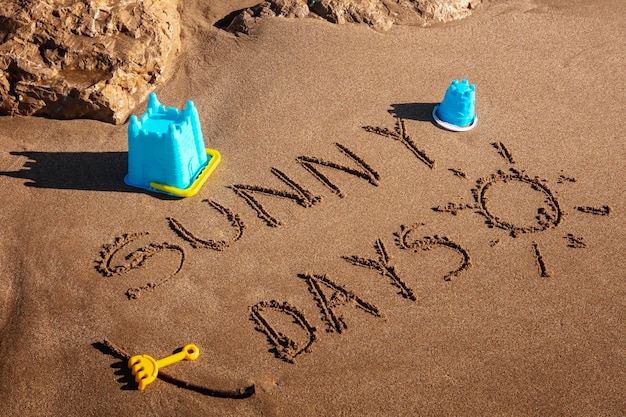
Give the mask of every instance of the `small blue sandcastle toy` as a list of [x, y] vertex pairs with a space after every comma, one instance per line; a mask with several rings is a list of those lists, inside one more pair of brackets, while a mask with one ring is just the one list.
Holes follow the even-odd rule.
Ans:
[[221, 156], [219, 152], [205, 147], [198, 113], [192, 101], [187, 101], [185, 109], [179, 110], [173, 107], [166, 107], [159, 102], [155, 93], [150, 93], [147, 110], [139, 119], [134, 114], [130, 118], [128, 129], [128, 173], [123, 180], [128, 185], [181, 197], [189, 197], [196, 194], [220, 162]]
[[475, 112], [475, 85], [470, 83], [465, 79], [460, 82], [454, 79], [446, 92], [443, 101], [433, 109], [433, 116], [438, 125], [446, 129], [453, 131], [467, 131], [471, 129], [476, 125], [477, 119]]

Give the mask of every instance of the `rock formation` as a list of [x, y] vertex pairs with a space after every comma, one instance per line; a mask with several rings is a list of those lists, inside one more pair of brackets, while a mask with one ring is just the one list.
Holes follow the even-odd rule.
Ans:
[[[0, 5], [0, 115], [38, 115], [61, 119], [90, 118], [118, 124], [125, 121], [137, 103], [143, 101], [156, 85], [166, 79], [180, 48], [180, 18], [177, 10], [178, 0], [1, 0]], [[229, 23], [227, 30], [238, 33], [248, 33], [255, 19], [271, 16], [299, 17], [314, 16], [339, 24], [354, 22], [367, 24], [378, 30], [387, 30], [394, 24], [426, 24], [464, 18], [481, 0], [267, 0], [241, 12]]]
[[0, 5], [0, 114], [39, 115], [55, 118], [89, 118], [115, 123], [123, 123], [137, 103], [144, 100], [159, 82], [163, 81], [180, 49], [178, 0], [1, 0]]
[[443, 22], [460, 19], [469, 16], [471, 12], [482, 0], [307, 0], [268, 0], [246, 10], [236, 16], [228, 27], [229, 31], [248, 33], [251, 25], [256, 18], [271, 16], [302, 17], [309, 15], [317, 16], [337, 24], [352, 23], [365, 23], [378, 30], [386, 31], [396, 24], [415, 24], [424, 26], [434, 22]]

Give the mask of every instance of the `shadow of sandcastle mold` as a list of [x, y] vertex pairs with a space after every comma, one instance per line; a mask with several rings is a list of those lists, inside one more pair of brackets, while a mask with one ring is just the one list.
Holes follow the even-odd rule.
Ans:
[[120, 182], [120, 178], [125, 174], [126, 166], [127, 152], [71, 152], [13, 151], [8, 154], [13, 158], [11, 162], [18, 165], [24, 159], [23, 165], [17, 170], [9, 171], [0, 171], [0, 176], [12, 177], [26, 180], [24, 185], [28, 187], [70, 190], [125, 192], [134, 192], [134, 189]]
[[186, 108], [179, 110], [174, 107], [166, 107], [158, 101], [156, 94], [152, 93], [149, 97], [147, 111], [138, 119], [134, 114], [130, 118], [128, 129], [128, 173], [124, 179], [125, 183], [132, 186], [180, 197], [189, 197], [196, 194], [220, 162], [221, 156], [219, 152], [205, 147], [198, 113], [192, 101], [187, 101]]
[[411, 103], [399, 103], [391, 104], [388, 113], [392, 115], [393, 117], [401, 119], [435, 123], [432, 117], [433, 109], [440, 103], [420, 102], [415, 102]]

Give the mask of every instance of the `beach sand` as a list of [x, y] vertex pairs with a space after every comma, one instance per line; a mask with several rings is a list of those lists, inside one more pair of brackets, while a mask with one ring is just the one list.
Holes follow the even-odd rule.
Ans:
[[[398, 25], [383, 34], [363, 25], [335, 25], [319, 19], [260, 18], [249, 35], [237, 36], [212, 26], [227, 14], [255, 2], [197, 2], [181, 6], [183, 50], [171, 79], [156, 90], [161, 103], [180, 108], [191, 98], [199, 110], [206, 146], [221, 151], [222, 162], [196, 197], [178, 200], [127, 186], [127, 127], [86, 120], [65, 121], [20, 117], [0, 117], [0, 219], [0, 408], [5, 416], [163, 415], [210, 416], [617, 416], [626, 414], [624, 256], [626, 252], [625, 213], [624, 70], [626, 63], [625, 15], [620, 1], [486, 1], [466, 20], [424, 28]], [[234, 390], [254, 385], [255, 393], [247, 398], [220, 398], [159, 379], [138, 392], [121, 353], [165, 357], [190, 342], [200, 347], [200, 358], [162, 369], [174, 378], [214, 390]], [[476, 86], [476, 128], [457, 134], [440, 129], [430, 115], [453, 79], [467, 79]]]

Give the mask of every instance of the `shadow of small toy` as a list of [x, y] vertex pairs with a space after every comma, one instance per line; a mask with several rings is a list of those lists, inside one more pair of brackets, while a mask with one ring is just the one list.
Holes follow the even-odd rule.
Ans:
[[432, 115], [433, 110], [438, 103], [414, 102], [416, 103], [405, 103], [391, 104], [392, 108], [387, 111], [396, 118], [407, 120], [412, 120], [424, 122], [430, 122], [434, 124], [434, 121]]
[[475, 112], [475, 85], [470, 83], [465, 79], [461, 80], [453, 80], [446, 92], [443, 99], [440, 103], [405, 103], [391, 104], [391, 109], [387, 111], [396, 118], [405, 120], [426, 121], [430, 122], [434, 125], [448, 131], [461, 132], [470, 130], [476, 125], [477, 119]]

